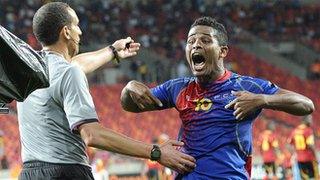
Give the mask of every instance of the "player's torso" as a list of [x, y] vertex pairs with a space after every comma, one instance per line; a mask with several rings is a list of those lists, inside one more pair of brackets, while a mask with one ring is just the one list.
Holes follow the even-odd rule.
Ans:
[[182, 88], [176, 99], [176, 108], [179, 112], [182, 122], [182, 130], [180, 135], [180, 139], [185, 142], [184, 151], [197, 159], [197, 168], [187, 177], [194, 178], [206, 177], [210, 178], [227, 177], [233, 176], [228, 171], [239, 172], [234, 177], [243, 177], [239, 179], [247, 179], [247, 173], [244, 168], [247, 158], [251, 153], [252, 121], [257, 114], [247, 118], [241, 122], [237, 121], [233, 115], [233, 111], [224, 107], [236, 97], [230, 91], [236, 91], [243, 90], [241, 86], [237, 83], [237, 78], [231, 78], [228, 80], [211, 84], [206, 87], [202, 87], [195, 81], [191, 81]]
[[226, 105], [236, 97], [230, 92], [243, 90], [237, 81], [237, 77], [211, 84], [205, 87], [201, 87], [195, 80], [191, 80], [182, 87], [176, 98], [175, 104], [176, 108], [179, 112], [180, 117], [182, 121], [182, 127], [183, 131], [181, 139], [186, 141], [187, 147], [190, 147], [195, 155], [200, 155], [209, 151], [213, 151], [214, 149], [219, 147], [221, 143], [237, 141], [239, 137], [248, 138], [246, 141], [251, 141], [251, 124], [253, 120], [259, 112], [241, 121], [236, 120], [233, 114], [234, 110], [225, 108]]

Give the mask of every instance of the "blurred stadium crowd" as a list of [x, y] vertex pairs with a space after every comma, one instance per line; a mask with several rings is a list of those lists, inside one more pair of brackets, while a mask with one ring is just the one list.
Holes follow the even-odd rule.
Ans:
[[[242, 3], [238, 1], [220, 0], [216, 1], [206, 0], [156, 0], [152, 1], [142, 0], [112, 0], [108, 1], [100, 0], [93, 0], [89, 1], [68, 1], [78, 14], [82, 31], [82, 43], [84, 48], [93, 44], [104, 44], [129, 35], [142, 44], [143, 48], [149, 49], [163, 60], [156, 63], [156, 69], [161, 69], [165, 64], [169, 64], [177, 72], [170, 74], [170, 77], [183, 76], [189, 73], [185, 64], [184, 51], [187, 32], [193, 20], [202, 15], [214, 16], [225, 24], [230, 35], [231, 50], [229, 54], [227, 67], [240, 74], [246, 74], [268, 79], [280, 86], [304, 94], [312, 99], [318, 108], [320, 104], [319, 96], [320, 92], [320, 59], [304, 59], [305, 66], [308, 70], [308, 79], [302, 79], [285, 70], [271, 64], [251, 52], [246, 51], [237, 46], [240, 42], [252, 42], [252, 37], [258, 37], [266, 41], [274, 43], [286, 41], [292, 41], [302, 44], [316, 53], [320, 53], [320, 4], [313, 3], [305, 4], [298, 0], [276, 1], [253, 1], [249, 3]], [[91, 90], [101, 122], [106, 126], [135, 138], [150, 142], [164, 132], [171, 138], [176, 138], [180, 125], [177, 114], [173, 111], [134, 114], [125, 112], [121, 109], [119, 99], [123, 83], [117, 83], [112, 85], [96, 84], [96, 78], [91, 78]], [[18, 1], [0, 0], [0, 24], [28, 43], [36, 49], [41, 48], [32, 33], [32, 18], [35, 12], [44, 2], [39, 0], [28, 0]], [[20, 148], [15, 104], [10, 104], [11, 115], [0, 115], [0, 168], [10, 168], [13, 177], [19, 171], [20, 159]], [[282, 164], [286, 163], [285, 156], [287, 139], [293, 128], [299, 124], [302, 119], [279, 112], [264, 111], [263, 115], [255, 122], [254, 133], [254, 138], [258, 138], [259, 134], [266, 128], [267, 121], [275, 121], [282, 154], [277, 163]], [[137, 78], [149, 82], [151, 86], [167, 79], [161, 77], [151, 79], [147, 78], [151, 74], [164, 75], [154, 71], [143, 59], [130, 62], [129, 69], [133, 75], [124, 79]], [[313, 129], [318, 140], [320, 135], [320, 113], [317, 109], [313, 114], [314, 124]], [[258, 141], [254, 141], [254, 164], [261, 163], [261, 156]], [[112, 162], [107, 154], [107, 157], [102, 158], [107, 166]], [[98, 158], [92, 157], [93, 163]]]

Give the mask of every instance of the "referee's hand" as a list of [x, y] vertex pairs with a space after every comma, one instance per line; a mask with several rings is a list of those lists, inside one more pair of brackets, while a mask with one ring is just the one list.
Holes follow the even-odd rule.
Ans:
[[140, 48], [140, 43], [134, 42], [134, 40], [130, 37], [126, 37], [128, 38], [118, 40], [116, 41], [112, 44], [115, 48], [118, 53], [119, 58], [122, 58], [120, 59], [131, 57], [136, 55]]
[[182, 174], [193, 171], [196, 165], [195, 163], [196, 161], [192, 156], [185, 154], [177, 150], [177, 146], [182, 146], [185, 144], [182, 142], [173, 140], [169, 140], [164, 143], [160, 145], [161, 153], [161, 157], [159, 161], [159, 163], [176, 171]]

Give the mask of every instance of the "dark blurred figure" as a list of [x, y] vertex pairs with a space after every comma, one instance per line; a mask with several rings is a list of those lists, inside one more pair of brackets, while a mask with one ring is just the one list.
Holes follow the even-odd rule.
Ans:
[[3, 133], [0, 129], [0, 170], [3, 169], [8, 169], [8, 162], [6, 156], [4, 152], [4, 140]]
[[143, 82], [147, 82], [148, 67], [146, 63], [142, 61], [138, 61], [137, 64], [138, 62], [138, 72], [139, 76], [138, 80], [139, 79]]
[[5, 155], [0, 158], [1, 160], [0, 169], [8, 169], [9, 167], [8, 161], [6, 156]]
[[136, 79], [137, 79], [138, 75], [137, 76], [138, 72], [138, 65], [137, 61], [131, 61], [130, 65], [131, 77], [131, 78]]
[[309, 79], [315, 80], [320, 79], [320, 59], [317, 59], [315, 62], [310, 65], [309, 70]]

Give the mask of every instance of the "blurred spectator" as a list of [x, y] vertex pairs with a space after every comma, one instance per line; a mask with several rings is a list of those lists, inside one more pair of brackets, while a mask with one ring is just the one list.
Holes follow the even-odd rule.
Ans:
[[313, 80], [315, 80], [320, 79], [320, 59], [317, 59], [315, 62], [310, 65], [309, 70], [309, 78]]
[[3, 169], [8, 169], [8, 163], [7, 158], [4, 152], [5, 146], [4, 139], [4, 135], [3, 131], [0, 130], [0, 170]]
[[312, 117], [313, 116], [309, 115], [305, 117], [300, 125], [294, 129], [289, 139], [289, 142], [293, 145], [297, 155], [297, 159], [298, 165], [300, 171], [300, 175], [302, 179], [319, 179], [318, 164], [315, 148], [314, 134], [312, 129], [311, 127], [312, 121]]
[[148, 71], [148, 67], [146, 63], [142, 61], [137, 61], [138, 67], [138, 80], [143, 81], [141, 82], [146, 82], [147, 80]]
[[93, 173], [94, 177], [95, 180], [109, 180], [109, 174], [107, 170], [106, 169], [104, 161], [101, 159], [97, 159], [95, 163], [95, 165], [93, 169]]
[[189, 75], [189, 69], [186, 64], [186, 61], [179, 61], [178, 65], [177, 66], [177, 77], [185, 77]]
[[8, 163], [7, 158], [4, 152], [5, 145], [4, 140], [4, 134], [0, 129], [0, 170], [3, 169], [8, 169]]
[[0, 158], [1, 162], [0, 166], [0, 170], [3, 169], [8, 169], [9, 167], [9, 166], [6, 155], [5, 155]]
[[21, 165], [22, 164], [16, 163], [12, 165], [10, 169], [10, 175], [11, 179], [17, 179], [19, 175], [19, 173], [20, 173], [22, 168]]
[[138, 65], [137, 61], [131, 61], [130, 64], [130, 69], [131, 73], [130, 71], [131, 75], [130, 74], [131, 78], [136, 79], [138, 78]]
[[4, 146], [5, 148], [4, 140], [4, 136], [3, 131], [0, 130], [0, 160], [4, 155]]
[[157, 83], [161, 83], [166, 80], [166, 76], [164, 74], [165, 70], [163, 65], [161, 61], [160, 60], [156, 60], [154, 63], [155, 74], [156, 78], [155, 79]]
[[160, 164], [155, 161], [147, 160], [147, 165], [148, 169], [147, 176], [149, 180], [160, 180], [159, 173], [161, 166]]
[[267, 129], [262, 132], [259, 139], [260, 143], [259, 143], [261, 150], [264, 163], [263, 167], [264, 167], [266, 174], [267, 175], [263, 178], [266, 179], [277, 179], [276, 172], [277, 174], [277, 166], [276, 162], [277, 158], [280, 154], [279, 143], [275, 130], [275, 125], [273, 121], [270, 121], [268, 125], [267, 124]]

